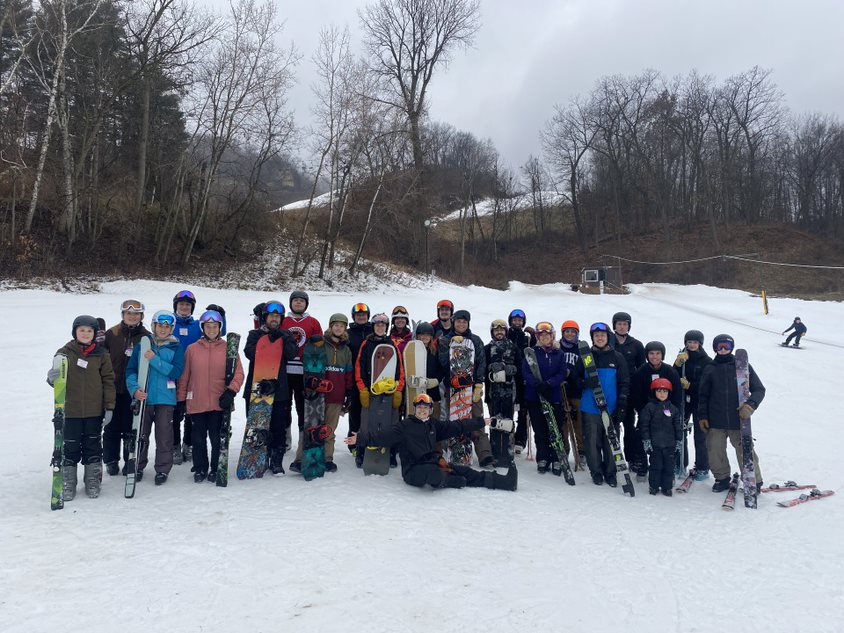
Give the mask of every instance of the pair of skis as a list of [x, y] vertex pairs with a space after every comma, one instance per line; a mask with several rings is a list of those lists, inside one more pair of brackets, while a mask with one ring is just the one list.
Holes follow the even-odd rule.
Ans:
[[[783, 485], [773, 485], [762, 490], [764, 492], [775, 492], [805, 490], [809, 488], [810, 492], [801, 494], [797, 497], [789, 500], [776, 502], [779, 507], [791, 507], [811, 501], [817, 500], [834, 495], [834, 491], [830, 490], [822, 491], [813, 486], [807, 485], [799, 485], [794, 482], [787, 482]], [[735, 473], [732, 478], [722, 509], [730, 511], [734, 509], [735, 505], [735, 500], [739, 485], [739, 474]], [[746, 491], [744, 496], [748, 497]]]

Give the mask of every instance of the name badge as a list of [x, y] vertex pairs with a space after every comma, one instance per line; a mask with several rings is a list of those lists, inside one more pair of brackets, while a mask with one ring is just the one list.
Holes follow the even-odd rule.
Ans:
[[127, 357], [131, 357], [133, 352], [133, 348], [131, 347], [125, 349], [124, 353]]
[[186, 400], [191, 400], [193, 399], [193, 395], [192, 391], [188, 391], [186, 396]]
[[170, 389], [174, 389], [176, 388], [176, 384], [174, 380], [169, 380], [168, 378], [167, 383], [167, 388]]
[[188, 328], [184, 327], [181, 327], [179, 330], [179, 335], [182, 336], [187, 336], [188, 334]]
[[663, 412], [664, 415], [668, 417], [672, 416], [671, 415], [671, 411], [668, 409], [664, 409]]
[[86, 369], [88, 365], [88, 361], [85, 360], [81, 358], [77, 360], [77, 366], [81, 368]]

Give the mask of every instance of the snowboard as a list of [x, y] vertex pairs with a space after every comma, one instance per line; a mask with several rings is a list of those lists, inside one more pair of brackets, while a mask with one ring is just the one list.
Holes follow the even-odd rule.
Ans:
[[363, 459], [363, 470], [365, 475], [388, 475], [390, 468], [390, 446], [380, 446], [379, 440], [384, 432], [390, 428], [393, 420], [392, 395], [395, 391], [395, 372], [398, 361], [396, 348], [391, 345], [382, 343], [376, 346], [372, 354], [370, 386], [370, 405], [364, 420], [362, 420], [362, 434], [366, 440]]
[[[141, 426], [144, 415], [146, 400], [133, 400], [132, 404], [133, 420], [128, 445], [128, 458], [125, 465], [127, 476], [124, 492], [125, 498], [133, 498], [135, 490], [137, 463], [137, 453]], [[140, 390], [147, 392], [149, 361], [145, 356], [146, 352], [151, 350], [151, 340], [147, 335], [139, 340], [138, 384]]]
[[269, 334], [260, 338], [256, 346], [253, 370], [253, 379], [250, 389], [250, 404], [236, 474], [238, 479], [262, 478], [268, 467], [268, 446], [271, 420], [275, 391], [277, 387], [283, 349], [283, 338], [279, 338], [274, 342], [270, 341]]
[[795, 498], [790, 500], [777, 502], [777, 505], [781, 507], [791, 507], [811, 501], [817, 500], [831, 496], [835, 494], [833, 490], [822, 491], [816, 488], [811, 490], [811, 492], [802, 494]]
[[427, 393], [427, 350], [420, 340], [409, 341], [403, 351], [403, 356], [405, 372], [405, 385], [406, 391], [405, 398], [406, 412], [408, 416], [414, 413], [413, 401], [419, 395]]
[[304, 382], [304, 425], [302, 437], [303, 446], [301, 468], [301, 473], [307, 482], [325, 475], [325, 440], [328, 436], [325, 421], [325, 389], [330, 387], [332, 383], [325, 381], [325, 369], [326, 361], [323, 336], [314, 336], [305, 344], [303, 352]]
[[[548, 429], [551, 446], [555, 453], [562, 469], [561, 473], [569, 485], [575, 485], [575, 479], [568, 461], [568, 456], [564, 444], [563, 437], [554, 413], [552, 404], [540, 394], [539, 398], [543, 413]], [[543, 381], [537, 361], [535, 349], [527, 346], [524, 351], [525, 358], [535, 380], [539, 383]]]
[[593, 394], [600, 414], [616, 467], [616, 473], [624, 476], [623, 492], [628, 494], [632, 497], [635, 496], [635, 490], [630, 477], [628, 464], [624, 458], [619, 440], [607, 409], [607, 403], [600, 382], [598, 373], [588, 341], [579, 341], [579, 351], [586, 373], [586, 384]]
[[[745, 507], [753, 509], [757, 508], [757, 490], [753, 458], [753, 441], [750, 418], [740, 419], [740, 428], [742, 455], [741, 476], [744, 492], [744, 499]], [[750, 377], [748, 355], [746, 349], [735, 349], [736, 374], [738, 393], [738, 407], [744, 404], [750, 395]]]
[[64, 508], [63, 493], [63, 482], [62, 469], [64, 457], [64, 414], [68, 365], [67, 357], [63, 355], [56, 355], [53, 360], [53, 369], [60, 373], [53, 383], [54, 407], [53, 423], [54, 429], [54, 445], [51, 463], [52, 474], [51, 510], [59, 510]]
[[739, 473], [734, 473], [731, 480], [725, 499], [722, 505], [722, 509], [726, 511], [732, 511], [735, 507], [735, 501], [738, 490], [739, 482]]
[[[234, 403], [231, 408], [222, 412], [222, 416], [220, 432], [220, 451], [216, 482], [217, 487], [227, 487], [229, 466], [229, 450], [231, 435], [231, 415], [234, 407]], [[229, 385], [233, 379], [235, 373], [239, 351], [240, 335], [235, 333], [228, 333], [226, 337], [226, 354], [225, 385]]]
[[[515, 415], [514, 406], [517, 365], [515, 346], [511, 341], [505, 339], [501, 341], [492, 341], [488, 347], [488, 353], [489, 405], [490, 415], [495, 418], [513, 419]], [[513, 435], [511, 431], [504, 432], [491, 427], [489, 432], [492, 454], [498, 465], [503, 467], [515, 464]], [[494, 376], [503, 372], [505, 378], [504, 382], [495, 382]]]
[[[474, 384], [474, 357], [475, 351], [474, 344], [471, 339], [465, 338], [460, 343], [455, 343], [452, 338], [449, 343], [449, 374], [450, 378], [449, 403], [449, 421], [461, 421], [471, 418], [473, 388]], [[471, 465], [473, 453], [473, 446], [471, 436], [461, 435], [449, 439], [447, 444], [449, 449], [451, 462], [462, 465]]]
[[696, 473], [696, 469], [693, 468], [689, 470], [687, 475], [681, 484], [675, 488], [675, 491], [679, 493], [687, 493], [691, 486], [694, 480], [694, 477]]

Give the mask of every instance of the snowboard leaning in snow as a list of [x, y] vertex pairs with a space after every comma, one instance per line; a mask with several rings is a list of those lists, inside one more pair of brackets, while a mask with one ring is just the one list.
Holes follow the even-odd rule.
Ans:
[[[516, 375], [516, 361], [513, 344], [506, 338], [502, 341], [492, 341], [490, 345], [490, 355], [487, 369], [490, 382], [489, 407], [491, 416], [506, 419], [512, 419], [514, 414], [515, 379]], [[511, 431], [505, 432], [490, 427], [490, 439], [492, 454], [498, 465], [504, 467], [515, 463], [514, 456], [514, 443]], [[500, 378], [503, 374], [505, 382], [495, 382], [496, 377]]]
[[[133, 417], [130, 437], [128, 443], [128, 458], [125, 463], [127, 478], [125, 483], [124, 496], [130, 498], [134, 497], [137, 468], [137, 456], [140, 432], [145, 410], [146, 399], [142, 400], [134, 400], [132, 404]], [[146, 352], [151, 350], [151, 340], [147, 335], [139, 340], [138, 389], [147, 392], [149, 361], [146, 357]]]
[[268, 447], [271, 418], [275, 392], [277, 388], [283, 348], [283, 338], [279, 338], [273, 343], [267, 335], [263, 335], [257, 342], [253, 366], [253, 380], [250, 389], [250, 402], [241, 450], [236, 473], [238, 479], [262, 478], [268, 467]]
[[[742, 465], [741, 474], [743, 486], [745, 507], [753, 509], [757, 508], [757, 490], [753, 458], [753, 442], [750, 417], [740, 419], [740, 429], [742, 453]], [[737, 380], [739, 407], [746, 402], [750, 395], [750, 375], [747, 351], [743, 349], [736, 349], [735, 354], [736, 376]]]
[[390, 472], [390, 447], [382, 445], [383, 435], [390, 430], [393, 420], [392, 398], [396, 390], [395, 375], [398, 360], [396, 348], [388, 344], [378, 344], [372, 354], [370, 385], [370, 404], [365, 416], [362, 417], [361, 434], [365, 440], [365, 446], [363, 458], [363, 470], [365, 475], [375, 474], [384, 476]]
[[56, 355], [53, 360], [53, 369], [59, 372], [53, 383], [54, 405], [53, 425], [54, 429], [54, 445], [51, 463], [52, 477], [51, 510], [59, 510], [64, 507], [63, 494], [63, 483], [62, 470], [64, 455], [64, 410], [65, 406], [68, 363], [67, 357], [63, 355]]
[[[464, 339], [459, 342], [454, 342], [453, 337], [449, 343], [449, 355], [450, 361], [449, 370], [449, 414], [448, 419], [452, 421], [462, 421], [471, 418], [472, 400], [474, 382], [475, 352], [473, 343], [471, 339]], [[473, 446], [471, 437], [463, 435], [448, 439], [448, 446], [450, 453], [450, 461], [462, 465], [471, 465], [473, 452]]]
[[[569, 485], [575, 485], [575, 479], [570, 467], [562, 436], [553, 410], [553, 406], [541, 395], [539, 395], [541, 405], [548, 430], [551, 445], [561, 466], [561, 473]], [[525, 357], [534, 379], [538, 384], [543, 381], [537, 361], [536, 356], [535, 349], [531, 347], [527, 347], [524, 351]], [[597, 393], [596, 395], [596, 401], [598, 401]]]
[[[231, 435], [231, 414], [234, 407], [234, 402], [231, 408], [222, 412], [220, 432], [220, 451], [216, 482], [217, 487], [227, 487], [229, 464], [229, 450]], [[237, 365], [238, 351], [241, 335], [229, 332], [226, 337], [226, 354], [225, 385], [229, 385], [233, 379]]]
[[732, 511], [735, 507], [735, 501], [738, 490], [740, 477], [739, 473], [734, 473], [731, 480], [725, 499], [722, 505], [722, 510]]
[[608, 411], [606, 401], [589, 343], [585, 341], [579, 341], [579, 350], [586, 373], [587, 382], [586, 386], [593, 392], [596, 404], [599, 410], [618, 474], [622, 474], [624, 478], [623, 492], [635, 497], [635, 490], [629, 474], [629, 467], [623, 456], [620, 443]]
[[301, 473], [306, 481], [325, 476], [325, 440], [327, 436], [327, 428], [325, 424], [325, 396], [324, 383], [326, 361], [323, 336], [313, 336], [306, 344], [303, 351], [304, 383], [304, 423], [302, 439], [303, 445], [301, 468]]
[[818, 489], [814, 489], [809, 493], [804, 493], [795, 498], [790, 500], [777, 502], [777, 505], [781, 507], [790, 507], [811, 501], [817, 500], [834, 495], [834, 491], [832, 490], [822, 491]]

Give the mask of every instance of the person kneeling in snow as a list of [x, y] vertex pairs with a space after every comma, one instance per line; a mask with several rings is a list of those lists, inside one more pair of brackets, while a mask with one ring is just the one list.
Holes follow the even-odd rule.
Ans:
[[[403, 480], [410, 485], [423, 488], [426, 484], [434, 488], [485, 487], [491, 489], [516, 490], [518, 477], [515, 465], [511, 465], [506, 475], [490, 471], [478, 471], [466, 466], [448, 463], [437, 453], [437, 442], [461, 435], [468, 435], [490, 424], [491, 419], [476, 418], [463, 421], [443, 421], [430, 419], [434, 403], [428, 394], [421, 394], [414, 399], [414, 414], [396, 423], [388, 437], [389, 443], [398, 447], [401, 461]], [[357, 433], [345, 440], [347, 445], [356, 444]]]

